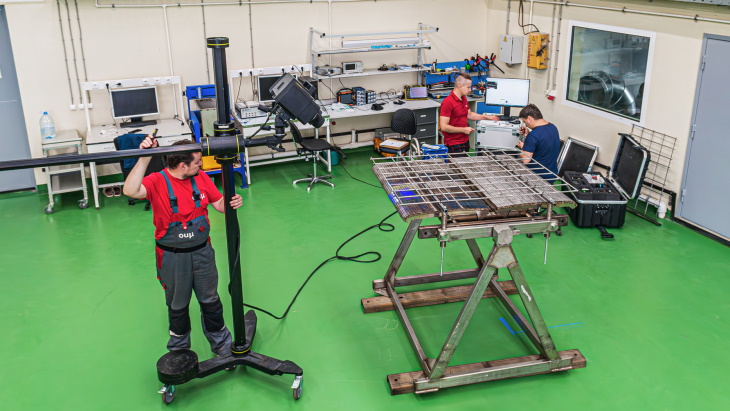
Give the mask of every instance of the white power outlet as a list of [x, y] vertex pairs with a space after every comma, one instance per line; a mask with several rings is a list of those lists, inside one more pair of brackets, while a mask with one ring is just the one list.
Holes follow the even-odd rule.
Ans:
[[166, 84], [171, 84], [172, 82], [172, 78], [170, 77], [165, 77], [164, 79]]
[[92, 85], [92, 89], [98, 89], [99, 87], [99, 86], [98, 82], [93, 82]]
[[76, 108], [77, 107], [73, 104], [70, 105], [70, 110], [75, 110]]
[[149, 80], [146, 78], [144, 78], [142, 79], [143, 85], [147, 85], [149, 84]]
[[161, 84], [161, 80], [158, 76], [157, 78], [154, 78], [154, 84]]

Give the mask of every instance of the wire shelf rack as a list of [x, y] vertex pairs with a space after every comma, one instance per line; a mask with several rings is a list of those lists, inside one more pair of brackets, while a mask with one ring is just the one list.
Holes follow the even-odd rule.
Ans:
[[657, 225], [661, 225], [658, 220], [663, 218], [667, 208], [671, 201], [671, 195], [666, 191], [677, 140], [677, 138], [633, 124], [630, 134], [639, 144], [650, 152], [650, 160], [640, 195], [629, 201], [627, 205], [628, 210]]
[[576, 190], [545, 167], [534, 161], [528, 165], [523, 163], [519, 153], [474, 152], [469, 156], [461, 157], [446, 155], [431, 156], [427, 155], [385, 158], [374, 158], [373, 171], [404, 221], [440, 216], [445, 209], [451, 215], [471, 216], [475, 219], [495, 218], [509, 216], [521, 211], [549, 207], [574, 207], [575, 203], [565, 194]]

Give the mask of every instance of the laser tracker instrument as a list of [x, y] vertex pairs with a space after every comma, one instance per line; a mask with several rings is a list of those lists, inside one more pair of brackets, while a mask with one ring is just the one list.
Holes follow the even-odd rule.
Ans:
[[236, 133], [234, 125], [230, 120], [229, 86], [226, 79], [227, 72], [225, 50], [229, 45], [229, 39], [224, 37], [212, 37], [207, 39], [207, 47], [212, 50], [215, 77], [217, 120], [214, 124], [214, 137], [202, 137], [200, 143], [102, 153], [69, 155], [0, 162], [0, 171], [70, 164], [97, 162], [101, 160], [110, 160], [200, 152], [207, 156], [214, 155], [221, 168], [223, 178], [226, 232], [230, 283], [231, 307], [233, 318], [233, 337], [229, 353], [199, 363], [197, 354], [191, 350], [171, 351], [162, 356], [157, 363], [158, 379], [165, 385], [158, 391], [167, 405], [174, 399], [177, 386], [196, 378], [203, 378], [238, 365], [244, 365], [271, 375], [293, 374], [292, 390], [294, 398], [299, 399], [302, 393], [303, 370], [292, 361], [283, 361], [254, 352], [251, 348], [256, 331], [257, 317], [253, 310], [244, 313], [240, 258], [240, 231], [236, 212], [229, 204], [235, 193], [233, 165], [244, 147], [265, 146], [278, 151], [285, 151], [281, 146], [287, 126], [294, 134], [299, 132], [292, 120], [320, 128], [324, 123], [320, 109], [310, 94], [292, 75], [285, 74], [269, 88], [274, 100], [272, 107], [259, 106], [275, 117], [275, 133], [271, 136], [254, 138], [255, 134], [248, 138]]

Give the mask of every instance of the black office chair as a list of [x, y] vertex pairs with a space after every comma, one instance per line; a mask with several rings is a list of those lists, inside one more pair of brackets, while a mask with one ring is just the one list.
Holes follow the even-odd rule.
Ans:
[[[114, 144], [116, 151], [131, 149], [137, 149], [146, 136], [142, 134], [125, 134], [114, 138]], [[159, 155], [151, 158], [150, 162], [144, 175], [146, 176], [153, 173], [163, 170], [165, 166], [165, 159]], [[136, 159], [126, 159], [119, 162], [125, 180], [138, 160]], [[135, 205], [137, 199], [129, 198], [127, 203], [130, 205]], [[149, 201], [147, 199], [144, 210], [149, 211], [151, 206]]]
[[308, 174], [307, 178], [298, 179], [293, 181], [293, 186], [301, 182], [309, 182], [307, 189], [308, 193], [315, 183], [324, 183], [334, 188], [335, 185], [325, 179], [331, 179], [332, 175], [317, 176], [317, 157], [320, 152], [328, 150], [333, 150], [336, 148], [325, 140], [321, 139], [303, 139], [301, 134], [297, 128], [290, 121], [289, 124], [295, 142], [301, 149], [297, 148], [298, 153], [304, 151], [306, 156], [308, 154], [312, 156], [313, 170], [313, 174]]
[[[409, 136], [415, 135], [417, 130], [415, 113], [409, 109], [398, 109], [393, 115], [391, 121], [391, 130], [397, 133]], [[399, 137], [393, 139], [409, 143], [404, 146], [397, 149], [381, 146], [379, 148], [381, 152], [386, 153], [393, 154], [397, 156], [402, 156], [410, 150], [413, 142], [417, 148], [418, 144], [417, 140], [408, 138]]]

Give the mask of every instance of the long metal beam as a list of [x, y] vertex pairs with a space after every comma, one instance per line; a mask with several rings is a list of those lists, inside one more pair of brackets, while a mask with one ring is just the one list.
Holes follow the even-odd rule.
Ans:
[[[244, 147], [263, 146], [274, 147], [281, 143], [281, 137], [273, 136], [268, 136], [257, 138], [245, 138], [240, 135], [223, 135], [214, 137], [202, 137], [200, 143], [185, 144], [145, 149], [134, 149], [109, 152], [85, 154], [74, 154], [0, 162], [0, 171], [34, 168], [50, 166], [120, 160], [134, 158], [201, 152], [206, 156], [223, 154], [230, 155], [241, 153]], [[233, 125], [224, 125], [230, 133], [233, 129]]]
[[143, 157], [168, 155], [171, 154], [181, 154], [201, 151], [201, 144], [186, 144], [182, 145], [170, 146], [146, 149], [135, 149], [119, 151], [87, 154], [77, 154], [61, 155], [48, 157], [0, 162], [0, 171], [34, 168], [61, 165], [85, 163], [113, 160], [119, 160]]

